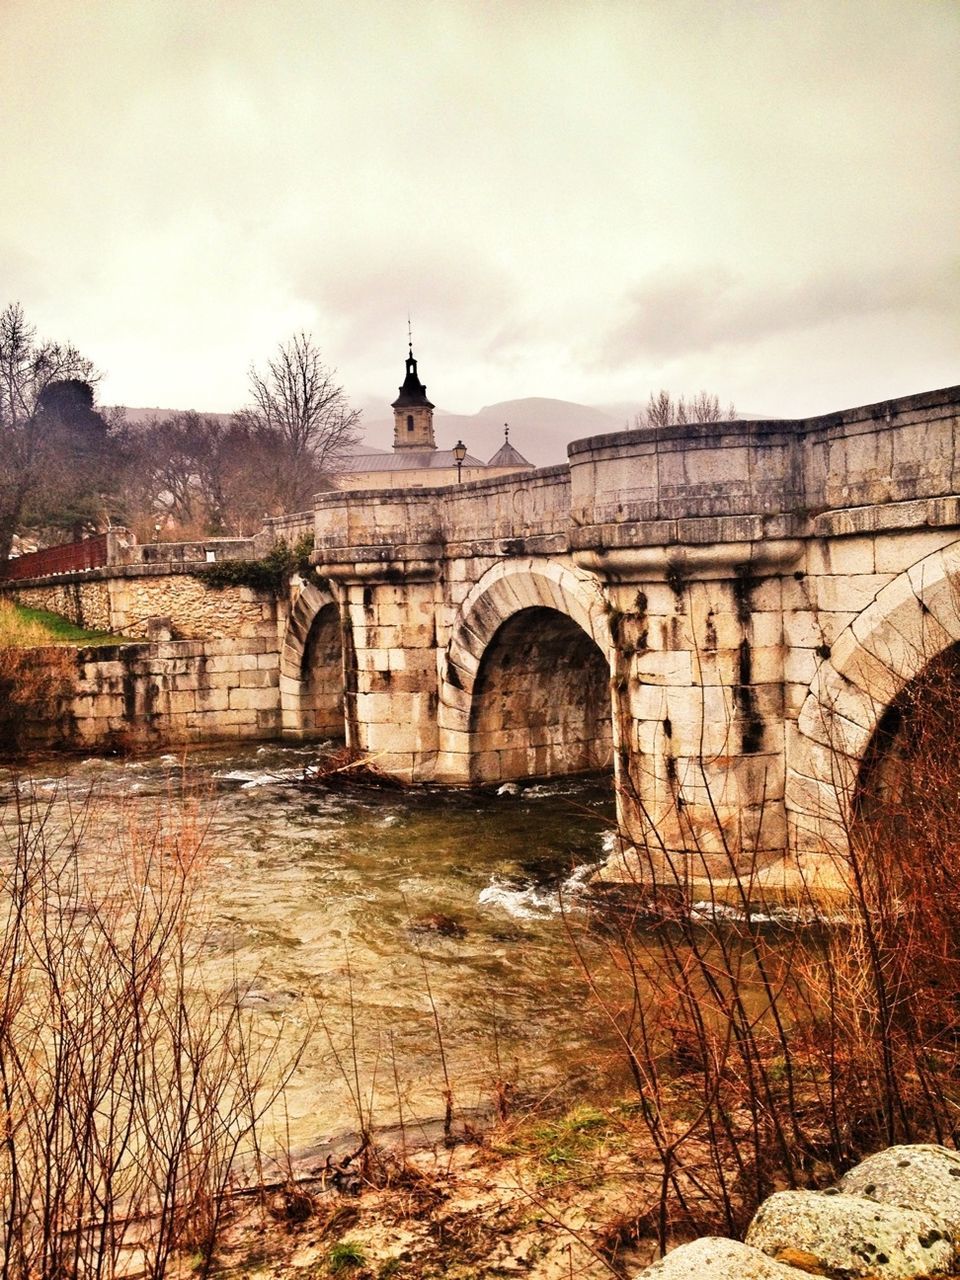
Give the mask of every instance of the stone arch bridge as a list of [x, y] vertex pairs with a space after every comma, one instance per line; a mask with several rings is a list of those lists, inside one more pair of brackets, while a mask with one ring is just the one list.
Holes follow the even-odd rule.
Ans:
[[[625, 431], [572, 443], [567, 465], [446, 488], [322, 493], [312, 514], [272, 523], [264, 537], [313, 530], [315, 574], [278, 605], [247, 591], [213, 601], [214, 629], [138, 656], [149, 699], [142, 703], [128, 657], [114, 656], [115, 676], [86, 672], [83, 698], [114, 697], [120, 727], [166, 709], [168, 732], [195, 740], [224, 734], [318, 738], [339, 734], [382, 768], [405, 778], [459, 784], [502, 781], [610, 768], [625, 829], [676, 850], [733, 847], [766, 855], [803, 854], [834, 846], [849, 821], [862, 768], [886, 711], [934, 657], [960, 642], [960, 386], [806, 420], [742, 422]], [[154, 613], [199, 608], [197, 579], [179, 577]], [[159, 566], [92, 570], [100, 595], [120, 573], [146, 591]], [[131, 630], [130, 617], [104, 605], [112, 625]]]
[[836, 843], [849, 819], [861, 764], [886, 708], [935, 655], [960, 641], [960, 387], [801, 421], [742, 422], [627, 431], [572, 443], [568, 465], [455, 487], [384, 493], [349, 492], [320, 495], [314, 515], [316, 569], [325, 585], [306, 587], [292, 608], [281, 660], [280, 690], [288, 733], [325, 731], [337, 720], [340, 693], [348, 743], [404, 778], [461, 784], [540, 777], [607, 767], [615, 773], [624, 825], [673, 849], [730, 847], [768, 853], [819, 851]]

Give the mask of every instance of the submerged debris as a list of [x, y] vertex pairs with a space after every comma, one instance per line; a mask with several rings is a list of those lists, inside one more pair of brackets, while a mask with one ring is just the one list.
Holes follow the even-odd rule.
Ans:
[[348, 747], [329, 754], [304, 768], [303, 783], [309, 785], [322, 783], [326, 789], [335, 786], [362, 786], [401, 790], [406, 790], [409, 784], [379, 768], [372, 757], [359, 755]]
[[410, 930], [414, 934], [434, 933], [447, 938], [464, 938], [469, 930], [453, 917], [440, 913], [430, 913], [421, 916], [411, 921]]

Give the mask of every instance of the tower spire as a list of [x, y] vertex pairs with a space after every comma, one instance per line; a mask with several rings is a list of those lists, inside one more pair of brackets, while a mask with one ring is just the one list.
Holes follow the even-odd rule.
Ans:
[[412, 351], [412, 326], [408, 313], [408, 354], [405, 364], [405, 379], [399, 390], [399, 395], [392, 404], [395, 424], [394, 449], [417, 449], [431, 452], [436, 450], [433, 422], [433, 405], [427, 397], [425, 385], [421, 383], [417, 371], [417, 363]]

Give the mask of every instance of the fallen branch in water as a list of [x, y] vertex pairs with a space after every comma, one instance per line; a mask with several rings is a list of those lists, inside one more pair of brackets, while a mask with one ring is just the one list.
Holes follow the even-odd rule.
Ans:
[[322, 783], [327, 786], [356, 784], [401, 790], [405, 790], [410, 784], [379, 768], [375, 763], [377, 756], [359, 756], [348, 747], [324, 757], [320, 762], [307, 766], [304, 772], [304, 782], [310, 784]]

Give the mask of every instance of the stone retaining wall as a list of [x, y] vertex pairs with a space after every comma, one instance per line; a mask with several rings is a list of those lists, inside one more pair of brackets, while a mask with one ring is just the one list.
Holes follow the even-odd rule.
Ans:
[[19, 651], [14, 680], [26, 688], [37, 682], [31, 677], [58, 673], [55, 690], [46, 682], [46, 694], [41, 703], [22, 702], [14, 742], [4, 743], [5, 747], [101, 750], [141, 748], [234, 739], [272, 739], [280, 733], [279, 656], [275, 638], [250, 638], [158, 642], [66, 650], [61, 647]]
[[19, 583], [8, 593], [23, 605], [60, 614], [80, 626], [132, 638], [147, 638], [149, 619], [169, 618], [173, 637], [186, 639], [271, 638], [276, 642], [276, 606], [271, 597], [242, 586], [214, 589], [189, 571], [192, 566], [161, 564], [111, 568]]

